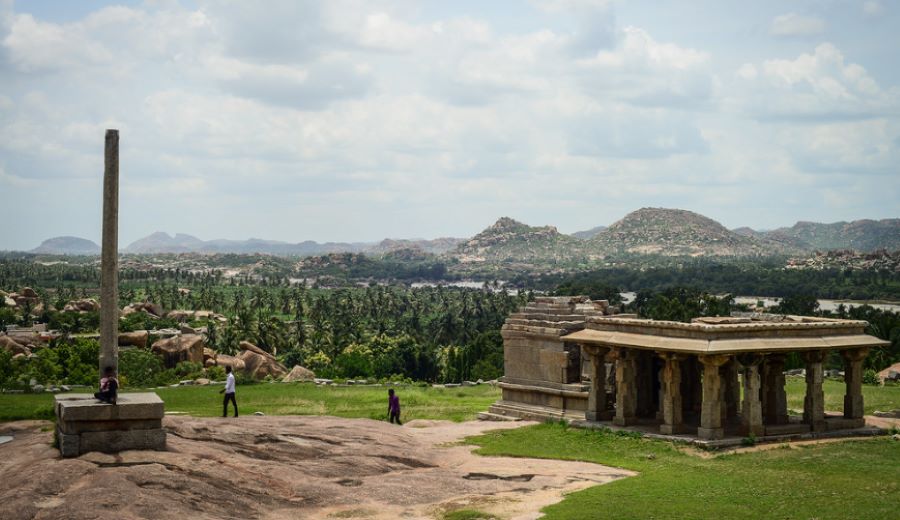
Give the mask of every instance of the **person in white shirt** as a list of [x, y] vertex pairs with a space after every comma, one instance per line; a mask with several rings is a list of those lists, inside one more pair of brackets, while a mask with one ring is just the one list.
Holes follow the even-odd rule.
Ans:
[[226, 366], [225, 368], [227, 375], [225, 387], [219, 393], [224, 393], [223, 410], [223, 417], [227, 417], [227, 413], [229, 400], [231, 401], [234, 407], [234, 417], [238, 417], [238, 409], [235, 397], [235, 378], [231, 366]]

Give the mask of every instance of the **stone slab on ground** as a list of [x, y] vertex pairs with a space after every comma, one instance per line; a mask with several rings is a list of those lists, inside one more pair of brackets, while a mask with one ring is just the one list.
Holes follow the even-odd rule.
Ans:
[[82, 454], [94, 451], [113, 453], [129, 450], [164, 450], [166, 445], [166, 432], [161, 424], [164, 413], [164, 402], [154, 393], [128, 393], [119, 395], [115, 405], [101, 402], [91, 394], [75, 394], [57, 395], [55, 401], [57, 443], [62, 457], [76, 457]]
[[3, 519], [99, 518], [114, 510], [117, 517], [168, 520], [228, 518], [307, 519], [363, 518], [381, 520], [439, 518], [444, 510], [471, 506], [501, 518], [538, 518], [540, 509], [561, 500], [564, 494], [635, 474], [625, 470], [583, 462], [476, 456], [472, 446], [458, 445], [459, 439], [491, 430], [518, 427], [534, 423], [411, 421], [401, 427], [382, 421], [328, 417], [245, 417], [237, 419], [168, 417], [162, 421], [170, 436], [167, 451], [125, 451], [115, 455], [94, 452], [63, 460], [51, 446], [51, 433], [42, 431], [51, 423], [33, 421], [0, 425], [0, 434], [13, 433], [14, 441], [0, 446], [0, 501]]
[[161, 419], [164, 415], [164, 404], [157, 394], [149, 392], [141, 393], [125, 393], [119, 394], [116, 405], [100, 402], [91, 394], [78, 393], [59, 395], [55, 396], [55, 408], [57, 418], [64, 421], [104, 421]]

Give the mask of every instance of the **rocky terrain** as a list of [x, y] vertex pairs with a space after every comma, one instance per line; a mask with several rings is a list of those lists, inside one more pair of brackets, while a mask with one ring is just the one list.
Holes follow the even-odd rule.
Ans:
[[502, 217], [491, 226], [458, 246], [451, 255], [464, 263], [494, 261], [543, 262], [569, 261], [575, 258], [590, 255], [591, 247], [583, 241], [561, 233], [554, 226], [532, 227], [507, 217]]
[[850, 249], [863, 252], [868, 252], [884, 249], [892, 251], [900, 250], [900, 219], [894, 219], [872, 220], [864, 219], [850, 222], [837, 222], [829, 224], [810, 222], [799, 222], [790, 227], [779, 228], [771, 231], [757, 233], [761, 236], [769, 239], [792, 242], [808, 250], [831, 250]]
[[[504, 261], [541, 262], [568, 262], [613, 255], [617, 253], [706, 256], [794, 255], [817, 250], [850, 249], [866, 252], [881, 249], [900, 250], [900, 219], [864, 220], [826, 224], [805, 222], [769, 231], [758, 231], [746, 226], [730, 231], [714, 220], [687, 210], [659, 208], [642, 208], [627, 215], [609, 227], [601, 226], [567, 235], [559, 233], [554, 226], [533, 227], [505, 217], [470, 239], [444, 237], [431, 240], [419, 239], [386, 239], [378, 243], [303, 242], [295, 243], [261, 239], [235, 240], [218, 239], [205, 241], [190, 235], [179, 233], [173, 236], [163, 232], [157, 232], [131, 243], [122, 252], [141, 255], [186, 253], [217, 254], [261, 254], [285, 256], [316, 256], [340, 253], [361, 253], [376, 257], [391, 255], [419, 259], [426, 255], [449, 257], [464, 262]], [[93, 242], [75, 237], [57, 237], [46, 241], [31, 252], [41, 254], [99, 254], [99, 247]]]
[[850, 250], [836, 250], [838, 251], [817, 252], [811, 256], [790, 259], [787, 264], [787, 268], [802, 269], [814, 269], [819, 270], [830, 269], [853, 270], [866, 270], [900, 272], [900, 250], [892, 252], [884, 250], [867, 253], [862, 253]]
[[753, 237], [744, 236], [729, 230], [717, 222], [699, 214], [684, 210], [660, 208], [643, 208], [629, 214], [592, 238], [589, 242], [601, 251], [674, 256], [749, 256], [773, 253], [772, 248], [767, 244]]
[[31, 253], [40, 254], [83, 255], [99, 255], [101, 251], [100, 246], [93, 241], [77, 237], [69, 236], [62, 236], [48, 239], [44, 241], [36, 248], [30, 251]]
[[52, 443], [51, 423], [32, 421], [0, 425], [0, 434], [14, 436], [12, 441], [0, 445], [0, 482], [0, 517], [10, 520], [27, 519], [150, 518], [157, 520], [244, 518], [281, 519], [305, 518], [440, 519], [446, 511], [468, 507], [511, 519], [534, 519], [542, 507], [562, 500], [562, 494], [633, 475], [630, 471], [582, 462], [475, 456], [469, 446], [452, 445], [455, 441], [493, 429], [517, 427], [524, 423], [414, 421], [403, 427], [373, 420], [326, 417], [248, 417], [237, 419], [168, 417], [163, 421], [168, 433], [166, 451], [128, 451], [113, 455], [90, 453], [71, 459], [61, 459]]

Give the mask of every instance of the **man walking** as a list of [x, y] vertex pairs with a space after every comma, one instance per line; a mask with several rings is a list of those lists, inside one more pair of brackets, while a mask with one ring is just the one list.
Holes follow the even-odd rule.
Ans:
[[234, 417], [238, 417], [238, 409], [235, 397], [235, 378], [231, 366], [226, 366], [225, 368], [227, 375], [225, 387], [224, 389], [220, 390], [220, 394], [224, 392], [223, 411], [223, 417], [227, 417], [227, 413], [229, 400], [231, 401], [234, 407]]

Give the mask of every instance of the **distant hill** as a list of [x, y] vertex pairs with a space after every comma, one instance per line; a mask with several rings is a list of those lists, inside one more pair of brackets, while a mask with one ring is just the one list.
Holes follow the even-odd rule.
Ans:
[[378, 255], [382, 255], [400, 250], [411, 249], [418, 249], [425, 253], [439, 255], [453, 250], [460, 244], [466, 241], [466, 239], [445, 237], [431, 240], [421, 239], [386, 239], [374, 246], [365, 250], [366, 253]]
[[585, 240], [592, 238], [601, 232], [607, 229], [607, 226], [597, 226], [588, 230], [572, 233], [572, 237], [573, 236], [580, 239]]
[[99, 255], [101, 252], [101, 247], [93, 241], [82, 238], [70, 236], [61, 236], [48, 239], [44, 241], [36, 248], [30, 251], [31, 253], [42, 254], [67, 255]]
[[148, 236], [133, 242], [124, 249], [125, 253], [140, 254], [186, 253], [224, 253], [247, 254], [260, 253], [276, 255], [295, 255], [302, 256], [348, 252], [358, 252], [372, 245], [363, 243], [326, 243], [322, 244], [312, 241], [306, 241], [295, 244], [285, 242], [253, 238], [246, 240], [237, 240], [219, 239], [204, 241], [190, 235], [178, 233], [173, 237], [164, 232], [156, 232]]
[[770, 247], [753, 237], [742, 235], [729, 230], [716, 221], [702, 215], [686, 210], [659, 208], [642, 208], [629, 214], [600, 233], [590, 240], [599, 250], [608, 253], [656, 254], [670, 256], [748, 256], [772, 253]]
[[545, 263], [567, 262], [591, 254], [591, 248], [586, 242], [568, 235], [561, 234], [554, 226], [532, 227], [507, 217], [502, 217], [489, 227], [474, 237], [462, 243], [452, 252], [452, 256], [465, 263], [478, 262], [506, 262]]
[[886, 249], [891, 251], [900, 250], [900, 219], [871, 220], [865, 219], [848, 222], [838, 222], [827, 224], [801, 221], [790, 227], [779, 228], [768, 232], [763, 232], [764, 236], [771, 239], [790, 240], [800, 241], [807, 244], [809, 248], [822, 251], [828, 250], [849, 249], [864, 252]]

